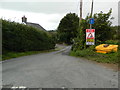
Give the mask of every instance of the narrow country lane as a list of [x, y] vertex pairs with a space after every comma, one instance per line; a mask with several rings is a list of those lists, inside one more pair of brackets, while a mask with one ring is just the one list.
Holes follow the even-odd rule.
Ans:
[[70, 50], [71, 46], [66, 46], [65, 48], [59, 51], [53, 52], [45, 53], [34, 55], [26, 56], [9, 60], [6, 61], [2, 63], [2, 72], [3, 86], [6, 87], [19, 86], [23, 86], [31, 88], [59, 88], [63, 87], [70, 88], [118, 88], [118, 72], [112, 70], [86, 60], [82, 60], [82, 59], [70, 56], [68, 54]]

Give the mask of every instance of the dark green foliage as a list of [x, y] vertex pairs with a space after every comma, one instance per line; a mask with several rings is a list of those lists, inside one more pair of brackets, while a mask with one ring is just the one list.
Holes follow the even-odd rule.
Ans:
[[2, 44], [3, 54], [7, 52], [5, 51], [13, 51], [20, 52], [29, 51], [33, 51], [46, 50], [54, 48], [55, 44], [52, 39], [50, 35], [48, 33], [38, 30], [37, 29], [26, 25], [13, 22], [5, 21], [7, 20], [2, 20], [2, 34], [3, 32], [2, 37], [3, 40]]
[[52, 38], [52, 41], [55, 43], [57, 43], [57, 31], [55, 30], [52, 30], [48, 31]]
[[97, 29], [96, 30], [96, 40], [104, 41], [108, 40], [112, 38], [111, 35], [112, 37], [112, 32], [111, 34], [112, 30], [111, 26], [112, 22], [110, 20], [114, 18], [110, 18], [112, 11], [113, 10], [109, 10], [109, 12], [108, 13], [104, 13], [101, 11], [100, 13], [96, 14], [95, 13], [93, 17], [95, 20], [95, 24], [93, 24], [93, 28]]
[[73, 39], [73, 38], [77, 37], [77, 33], [79, 33], [77, 31], [79, 23], [79, 19], [77, 15], [74, 13], [68, 13], [60, 22], [60, 24], [59, 24], [57, 32], [58, 32], [58, 38], [60, 42], [64, 42], [68, 44], [71, 44]]
[[81, 50], [87, 47], [86, 44], [86, 29], [90, 28], [89, 27], [88, 20], [87, 22], [88, 17], [85, 18], [87, 19], [82, 19], [79, 26], [78, 31], [77, 38], [74, 38], [75, 41], [72, 47], [73, 52], [74, 51], [79, 50]]
[[111, 39], [113, 40], [117, 40], [115, 39], [119, 40], [118, 33], [118, 26], [113, 26], [111, 27], [112, 29], [111, 33], [112, 31], [112, 33], [111, 37], [112, 35]]
[[[94, 14], [93, 17], [95, 20], [95, 22], [92, 26], [93, 29], [95, 29], [95, 45], [98, 45], [102, 43], [105, 43], [106, 40], [111, 40], [113, 37], [113, 32], [112, 34], [113, 28], [112, 30], [111, 24], [112, 24], [110, 20], [114, 18], [110, 18], [112, 11], [112, 9], [111, 11], [110, 9], [108, 13], [104, 13], [102, 12]], [[86, 29], [89, 29], [90, 27], [89, 22], [90, 16], [88, 15], [85, 19], [80, 22], [80, 26], [78, 30], [79, 30], [78, 33], [79, 31], [77, 38], [75, 38], [75, 42], [72, 48], [72, 50], [81, 50], [86, 48], [90, 46], [87, 46], [86, 43]], [[114, 31], [114, 36], [116, 32], [117, 31]]]
[[108, 40], [104, 42], [106, 43], [104, 44], [111, 44], [118, 45], [119, 44], [118, 40]]

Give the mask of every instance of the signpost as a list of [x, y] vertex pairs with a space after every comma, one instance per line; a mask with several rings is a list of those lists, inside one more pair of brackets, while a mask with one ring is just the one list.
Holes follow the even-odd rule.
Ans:
[[95, 29], [86, 29], [86, 45], [95, 45]]
[[94, 24], [94, 18], [90, 18], [89, 22], [90, 26], [90, 29], [86, 29], [86, 45], [95, 45], [95, 29], [92, 29], [92, 24]]
[[[90, 26], [90, 29], [86, 29], [86, 45], [95, 45], [95, 29], [92, 29], [92, 24], [94, 24], [94, 18], [90, 18], [89, 22]], [[91, 13], [90, 17], [92, 17], [93, 9], [93, 0], [92, 1]]]
[[90, 24], [94, 24], [94, 18], [90, 18], [89, 23]]

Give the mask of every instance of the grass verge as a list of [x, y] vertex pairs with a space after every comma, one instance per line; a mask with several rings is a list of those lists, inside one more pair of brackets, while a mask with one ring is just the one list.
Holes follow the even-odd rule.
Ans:
[[96, 61], [102, 63], [107, 63], [118, 64], [119, 61], [118, 56], [120, 55], [120, 51], [119, 51], [115, 53], [110, 53], [106, 54], [98, 53], [95, 52], [94, 47], [91, 47], [83, 50], [71, 51], [70, 54], [71, 56], [82, 57], [87, 59], [90, 60]]
[[53, 51], [57, 51], [53, 49], [54, 50], [50, 50], [40, 51], [34, 51], [20, 52], [9, 52], [5, 54], [2, 55], [2, 59], [0, 59], [2, 61], [13, 58], [17, 58], [18, 57], [32, 55], [42, 53], [52, 52]]

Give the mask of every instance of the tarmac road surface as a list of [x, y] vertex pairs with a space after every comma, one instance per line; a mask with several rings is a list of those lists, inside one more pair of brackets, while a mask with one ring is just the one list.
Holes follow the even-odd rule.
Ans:
[[9, 60], [6, 61], [2, 63], [2, 74], [3, 84], [3, 88], [10, 88], [14, 86], [24, 86], [30, 88], [118, 88], [118, 72], [111, 69], [109, 69], [84, 59], [73, 57], [68, 55], [70, 50], [71, 46], [66, 46], [65, 48], [59, 51], [52, 52], [39, 54], [27, 56], [19, 57], [21, 58], [16, 58]]

